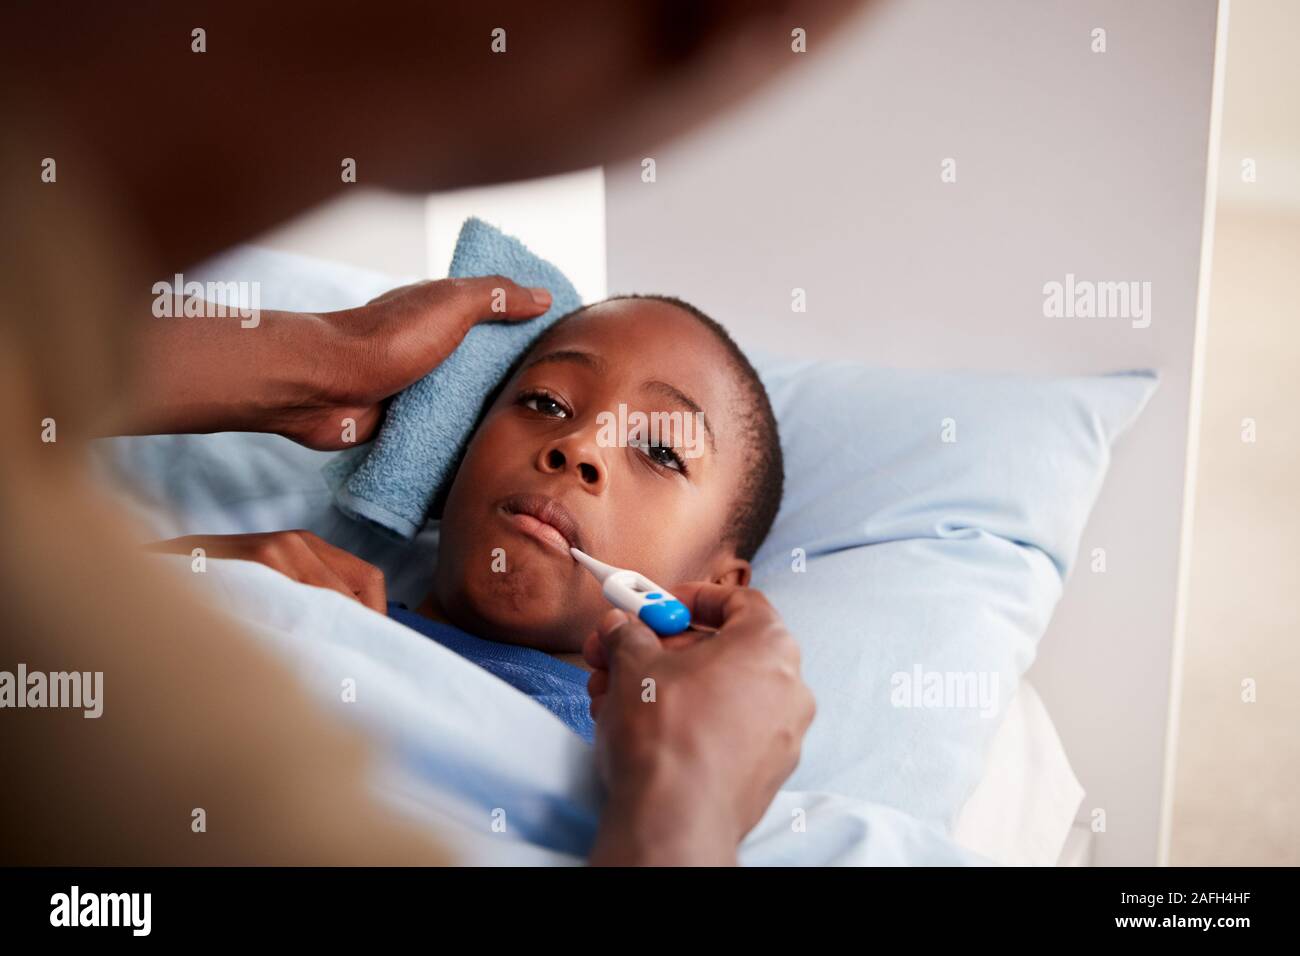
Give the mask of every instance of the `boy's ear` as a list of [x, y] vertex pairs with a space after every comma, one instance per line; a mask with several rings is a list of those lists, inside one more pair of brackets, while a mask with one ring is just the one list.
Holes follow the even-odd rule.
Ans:
[[752, 570], [750, 562], [736, 557], [723, 560], [719, 570], [714, 575], [712, 579], [714, 583], [726, 585], [737, 585], [741, 587], [748, 587], [751, 578]]

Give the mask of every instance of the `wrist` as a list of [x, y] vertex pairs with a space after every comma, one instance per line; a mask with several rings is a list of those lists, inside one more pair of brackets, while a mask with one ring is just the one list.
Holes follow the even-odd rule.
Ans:
[[250, 394], [257, 395], [261, 406], [268, 413], [317, 405], [327, 401], [331, 383], [325, 369], [338, 366], [333, 364], [341, 349], [331, 326], [318, 315], [309, 313], [273, 312], [264, 314], [265, 340], [250, 339], [249, 369], [254, 380], [249, 382]]
[[135, 387], [126, 399], [127, 419], [119, 430], [130, 433], [173, 433], [231, 431], [279, 431], [277, 424], [286, 413], [312, 404], [322, 392], [321, 371], [334, 346], [325, 337], [319, 317], [313, 315], [263, 311], [256, 326], [245, 327], [225, 321], [194, 317], [152, 319], [143, 331]]
[[330, 326], [314, 313], [264, 312], [261, 327], [239, 343], [244, 353], [239, 364], [244, 382], [241, 401], [234, 409], [238, 430], [276, 433], [293, 438], [304, 416], [330, 403], [331, 380], [324, 371], [332, 366], [341, 351]]
[[717, 798], [702, 779], [681, 779], [688, 775], [678, 774], [675, 780], [658, 779], [627, 784], [610, 792], [601, 816], [601, 822], [590, 860], [593, 865], [734, 866], [737, 862], [737, 848], [743, 835], [732, 808], [727, 801]]

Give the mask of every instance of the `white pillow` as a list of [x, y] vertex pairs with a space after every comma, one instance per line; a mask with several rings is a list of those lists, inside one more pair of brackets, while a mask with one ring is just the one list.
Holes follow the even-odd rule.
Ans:
[[1022, 680], [986, 756], [984, 775], [958, 815], [952, 834], [954, 842], [1001, 864], [1023, 866], [1053, 866], [1059, 860], [1085, 792], [1075, 776], [1063, 746], [1041, 698], [1028, 680]]

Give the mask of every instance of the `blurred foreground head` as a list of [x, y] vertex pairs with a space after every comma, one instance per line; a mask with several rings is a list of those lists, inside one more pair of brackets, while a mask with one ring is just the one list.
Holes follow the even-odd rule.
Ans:
[[[461, 3], [379, 0], [357, 7], [300, 2], [188, 4], [146, 0], [131, 7], [58, 3], [6, 5], [0, 13], [0, 196], [5, 244], [0, 267], [0, 599], [6, 611], [0, 667], [104, 672], [104, 717], [85, 721], [77, 711], [34, 710], [0, 715], [0, 751], [6, 755], [6, 786], [0, 789], [2, 863], [387, 863], [441, 860], [425, 836], [386, 816], [364, 791], [365, 742], [308, 702], [293, 676], [134, 548], [132, 530], [86, 475], [83, 442], [110, 421], [113, 402], [131, 387], [132, 325], [147, 320], [152, 282], [310, 207], [341, 189], [340, 160], [355, 158], [359, 182], [425, 191], [541, 175], [618, 158], [691, 128], [794, 62], [790, 31], [800, 27], [817, 44], [854, 3], [697, 0], [567, 3], [562, 17], [536, 2]], [[209, 832], [191, 833], [191, 811], [207, 810]], [[42, 421], [57, 421], [57, 443], [41, 442]], [[57, 162], [57, 180], [41, 180], [46, 159]]]

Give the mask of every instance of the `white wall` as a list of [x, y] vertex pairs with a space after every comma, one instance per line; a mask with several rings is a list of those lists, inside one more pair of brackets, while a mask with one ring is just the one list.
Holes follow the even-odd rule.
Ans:
[[[696, 303], [753, 344], [814, 357], [850, 357], [881, 365], [1018, 369], [1058, 374], [1153, 366], [1163, 375], [1160, 391], [1120, 448], [1082, 549], [1106, 548], [1109, 572], [1090, 575], [1086, 561], [1071, 583], [1033, 672], [1088, 794], [1084, 809], [1105, 808], [1108, 830], [1097, 837], [1097, 862], [1148, 863], [1157, 861], [1174, 633], [1216, 20], [1214, 0], [1092, 0], [1085, 2], [907, 0], [883, 3], [837, 37], [813, 35], [791, 75], [728, 118], [666, 148], [646, 149], [657, 163], [657, 182], [642, 183], [639, 159], [606, 170], [609, 291], [670, 292]], [[1153, 322], [1136, 330], [1129, 321], [1044, 319], [1042, 286], [1069, 273], [1088, 279], [1151, 281]], [[940, 163], [948, 156], [957, 161], [957, 183], [940, 182]], [[794, 287], [807, 289], [808, 314], [790, 312]], [[1091, 30], [1106, 29], [1107, 53], [1091, 52]]]
[[271, 248], [340, 262], [403, 278], [440, 278], [447, 275], [457, 236], [466, 218], [476, 216], [521, 239], [536, 253], [550, 260], [568, 276], [585, 303], [605, 297], [606, 278], [603, 169], [596, 167], [538, 179], [422, 195], [405, 195], [359, 186], [252, 241]]
[[396, 276], [424, 276], [428, 258], [424, 196], [398, 194], [358, 185], [347, 188], [337, 197], [253, 240], [257, 244], [280, 250], [344, 263]]
[[606, 276], [603, 169], [597, 167], [538, 179], [431, 194], [427, 200], [427, 276], [446, 276], [462, 223], [470, 216], [477, 216], [523, 241], [532, 251], [554, 263], [570, 279], [583, 302], [597, 301], [605, 296]]

